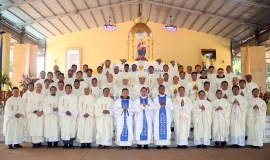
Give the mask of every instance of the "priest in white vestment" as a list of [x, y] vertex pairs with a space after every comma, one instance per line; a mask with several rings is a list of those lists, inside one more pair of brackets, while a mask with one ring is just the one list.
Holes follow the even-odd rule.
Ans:
[[65, 87], [66, 94], [61, 97], [60, 96], [58, 107], [59, 121], [59, 125], [61, 133], [61, 139], [62, 139], [64, 144], [63, 148], [65, 149], [70, 148], [74, 148], [73, 143], [74, 139], [75, 141], [76, 129], [76, 120], [78, 113], [78, 97], [70, 93], [72, 93], [72, 86], [68, 84]]
[[159, 94], [158, 96], [154, 98], [154, 103], [156, 111], [154, 117], [154, 144], [157, 145], [157, 149], [161, 149], [161, 146], [163, 146], [163, 149], [168, 149], [167, 145], [171, 145], [171, 124], [173, 121], [172, 115], [173, 105], [171, 98], [165, 95], [165, 88], [162, 84], [160, 87], [159, 85]]
[[92, 74], [93, 70], [92, 72], [92, 68], [91, 70], [90, 68], [86, 70], [86, 76], [83, 77], [85, 82], [87, 83], [90, 88], [92, 85], [92, 80], [94, 76]]
[[9, 98], [6, 102], [4, 114], [3, 133], [5, 137], [5, 145], [9, 145], [8, 146], [9, 149], [13, 149], [13, 144], [15, 148], [22, 148], [21, 143], [23, 143], [24, 139], [24, 133], [25, 107], [25, 101], [19, 95], [19, 88], [13, 86], [12, 91], [13, 96]]
[[203, 85], [202, 84], [198, 82], [197, 78], [197, 74], [196, 72], [192, 72], [191, 76], [192, 80], [187, 84], [185, 88], [186, 96], [188, 96], [193, 103], [197, 98], [198, 96], [198, 91], [202, 90], [203, 89]]
[[127, 90], [128, 88], [129, 93], [129, 95], [132, 90], [132, 88], [129, 84], [129, 79], [128, 75], [125, 74], [124, 76], [123, 74], [122, 81], [121, 85], [119, 85], [117, 93], [117, 97], [121, 97], [122, 93], [122, 89], [126, 88]]
[[119, 99], [116, 100], [114, 104], [114, 114], [116, 122], [116, 135], [115, 142], [119, 147], [120, 150], [125, 149], [129, 150], [134, 138], [133, 131], [133, 117], [134, 111], [132, 105], [133, 107], [133, 101], [130, 99], [129, 94], [129, 90], [125, 88], [123, 89], [122, 90], [122, 94]]
[[[170, 72], [168, 64], [165, 64], [163, 67], [163, 73], [161, 73], [164, 79], [164, 77], [165, 72], [168, 76], [168, 81], [171, 82], [172, 82], [173, 74]], [[165, 87], [167, 87], [166, 85]]]
[[86, 65], [85, 63], [83, 66], [83, 78], [84, 80], [87, 76], [87, 72], [86, 74], [88, 67], [87, 63]]
[[35, 84], [40, 83], [43, 85], [44, 85], [45, 75], [46, 77], [46, 72], [42, 71], [40, 73], [40, 79], [35, 82]]
[[[75, 79], [73, 86], [74, 88], [72, 90], [72, 94], [78, 98], [83, 95], [84, 95], [84, 92], [82, 88], [80, 82], [82, 81], [76, 80]], [[85, 87], [85, 84], [84, 85]]]
[[63, 81], [59, 81], [58, 84], [58, 86], [56, 94], [59, 98], [65, 94], [64, 85], [65, 85]]
[[75, 78], [76, 77], [77, 69], [77, 65], [75, 64], [74, 63], [71, 67], [71, 69], [73, 73], [73, 77]]
[[83, 78], [83, 72], [82, 71], [78, 71], [76, 74], [76, 80], [75, 78], [74, 83], [75, 81], [79, 81], [80, 83], [80, 88], [82, 91], [83, 93], [84, 87], [84, 86], [88, 84], [87, 83]]
[[122, 86], [122, 73], [119, 72], [119, 68], [120, 67], [116, 66], [114, 67], [114, 71], [112, 75], [113, 75], [113, 84], [119, 87], [121, 84]]
[[[163, 78], [159, 77], [161, 78], [157, 78], [157, 85], [155, 85], [152, 89], [150, 93], [152, 99], [154, 99], [159, 93], [159, 89], [158, 89], [160, 85], [163, 85]], [[170, 94], [169, 89], [164, 85], [165, 89], [165, 93], [168, 97]]]
[[161, 76], [158, 76], [161, 74], [158, 74], [154, 73], [154, 68], [153, 66], [149, 66], [148, 69], [148, 73], [146, 79], [146, 83], [150, 90], [155, 86], [157, 85], [157, 78]]
[[141, 94], [140, 93], [142, 87], [144, 87], [148, 89], [148, 95], [150, 91], [150, 90], [148, 86], [147, 87], [146, 78], [146, 74], [143, 72], [141, 72], [138, 77], [137, 79], [139, 79], [139, 83], [133, 86], [132, 95], [132, 99], [136, 99], [140, 97]]
[[250, 74], [245, 76], [246, 77], [246, 81], [247, 81], [246, 87], [251, 91], [255, 88], [258, 88], [259, 90], [259, 87], [256, 83], [252, 81], [252, 77]]
[[208, 71], [209, 72], [207, 76], [211, 83], [213, 80], [217, 75], [215, 72], [215, 70], [214, 66], [209, 66]]
[[[50, 82], [50, 88], [52, 86], [56, 86], [57, 88], [57, 85], [58, 79], [54, 78], [56, 79], [53, 78], [53, 73], [52, 72], [48, 72], [47, 74], [47, 78]], [[43, 87], [44, 89], [44, 86]]]
[[110, 68], [111, 64], [111, 61], [110, 60], [106, 60], [105, 63], [105, 67], [103, 69], [102, 74], [106, 76], [109, 74], [113, 74], [113, 70]]
[[217, 76], [209, 83], [213, 84], [211, 86], [212, 93], [213, 91], [215, 94], [216, 90], [221, 89], [221, 85], [223, 81], [225, 81], [229, 82], [229, 80], [225, 77], [224, 72], [225, 71], [221, 68], [220, 67], [217, 71]]
[[233, 96], [232, 90], [228, 88], [228, 82], [227, 81], [223, 81], [221, 84], [221, 89], [220, 89], [222, 92], [222, 97], [226, 99], [229, 97]]
[[164, 73], [163, 76], [163, 84], [166, 88], [170, 88], [170, 87], [172, 83], [172, 79], [173, 77], [170, 78], [168, 73]]
[[67, 85], [68, 84], [73, 85], [74, 81], [76, 78], [76, 73], [74, 77], [73, 75], [73, 72], [71, 68], [70, 70], [69, 68], [68, 72], [67, 76], [68, 75], [64, 80], [64, 84]]
[[48, 145], [47, 147], [50, 148], [52, 147], [52, 143], [54, 143], [54, 147], [57, 147], [60, 139], [59, 119], [58, 110], [59, 96], [56, 94], [56, 90], [57, 90], [55, 86], [51, 86], [53, 87], [50, 87], [50, 95], [48, 95], [44, 98], [43, 109], [44, 117], [45, 121], [44, 130], [44, 137]]
[[42, 147], [41, 143], [45, 142], [44, 141], [44, 122], [43, 107], [44, 97], [45, 97], [41, 92], [42, 88], [42, 84], [38, 83], [36, 85], [36, 89], [35, 93], [31, 94], [31, 96], [30, 96], [26, 107], [27, 121], [27, 132], [29, 133], [29, 137], [27, 137], [27, 142], [31, 143], [33, 144], [32, 148]]
[[91, 144], [96, 138], [96, 127], [94, 113], [94, 107], [95, 101], [96, 99], [91, 95], [90, 94], [90, 89], [88, 85], [85, 85], [84, 88], [84, 95], [83, 95], [79, 97], [78, 105], [78, 109], [77, 128], [77, 137], [76, 141], [80, 142], [81, 143], [81, 147], [82, 149], [86, 147], [89, 148], [91, 148]]
[[186, 87], [187, 83], [191, 82], [190, 81], [190, 79], [186, 78], [186, 76], [185, 71], [184, 73], [183, 71], [179, 73], [179, 80], [178, 84], [181, 86]]
[[153, 121], [155, 112], [156, 110], [153, 101], [147, 96], [148, 92], [147, 88], [143, 87], [142, 89], [141, 87], [141, 96], [134, 101], [133, 106], [135, 114], [134, 121], [134, 126], [135, 124], [134, 131], [134, 143], [137, 143], [137, 149], [141, 149], [141, 145], [144, 145], [144, 149], [149, 149], [149, 147], [148, 145], [153, 142]]
[[50, 95], [50, 83], [49, 79], [45, 79], [44, 82], [44, 84], [42, 88], [42, 92], [41, 93], [45, 96]]
[[[189, 81], [193, 80], [192, 79], [191, 77], [192, 71], [192, 67], [191, 66], [187, 66], [187, 73], [185, 74], [185, 78]], [[180, 66], [179, 65], [179, 67], [180, 67]], [[182, 67], [183, 67], [183, 66], [182, 65]], [[197, 76], [197, 75], [196, 74], [196, 76]]]
[[229, 87], [227, 87], [231, 90], [234, 85], [239, 86], [239, 81], [238, 77], [233, 77], [232, 81], [233, 82], [229, 83]]
[[181, 85], [179, 83], [179, 77], [175, 76], [173, 78], [173, 82], [171, 86], [169, 86], [169, 95], [166, 95], [172, 98], [176, 98], [177, 95], [178, 97], [178, 89]]
[[252, 146], [252, 148], [259, 148], [263, 146], [263, 140], [265, 137], [265, 131], [266, 113], [267, 107], [265, 101], [264, 101], [259, 97], [260, 91], [259, 93], [259, 89], [256, 88], [252, 90], [253, 97], [248, 101], [250, 106], [247, 112], [247, 129], [248, 137], [247, 144]]
[[230, 117], [231, 109], [230, 104], [226, 99], [222, 98], [222, 92], [221, 90], [217, 90], [216, 93], [216, 99], [212, 101], [213, 109], [213, 114], [212, 131], [213, 141], [215, 141], [215, 148], [225, 148], [227, 141], [228, 143], [228, 139], [230, 128], [229, 129], [230, 122]]
[[107, 77], [107, 82], [102, 85], [101, 90], [103, 90], [105, 88], [109, 88], [110, 90], [110, 95], [109, 95], [112, 99], [116, 100], [118, 97], [117, 98], [118, 93], [118, 89], [117, 85], [113, 83], [114, 78], [112, 74], [108, 74]]
[[177, 148], [187, 148], [188, 143], [188, 139], [190, 132], [191, 118], [191, 114], [193, 106], [192, 101], [186, 96], [185, 95], [185, 89], [182, 85], [178, 90], [179, 94], [173, 101], [173, 107], [174, 105], [173, 114], [174, 124], [175, 138], [175, 142], [177, 146]]
[[98, 85], [97, 79], [95, 78], [93, 78], [92, 81], [92, 87], [90, 87], [90, 94], [96, 99], [100, 98], [102, 96], [102, 92]]
[[232, 72], [232, 67], [229, 65], [226, 66], [226, 71], [225, 76], [228, 80], [229, 85], [232, 81], [234, 77], [237, 77], [237, 75]]
[[240, 87], [239, 91], [239, 95], [241, 95], [247, 99], [245, 100], [248, 100], [252, 98], [253, 97], [252, 94], [251, 90], [249, 90], [246, 86], [246, 81], [244, 80], [240, 80], [239, 83], [239, 87]]
[[103, 69], [100, 65], [99, 67], [98, 65], [97, 70], [98, 73], [93, 75], [94, 76], [92, 77], [97, 79], [97, 82], [100, 89], [102, 85], [107, 82], [106, 75], [102, 73]]
[[95, 105], [95, 109], [94, 109], [96, 121], [97, 130], [96, 139], [96, 144], [100, 145], [99, 146], [98, 148], [103, 148], [101, 147], [107, 148], [112, 145], [112, 141], [114, 126], [113, 124], [114, 120], [113, 115], [114, 117], [114, 103], [113, 99], [109, 97], [110, 92], [109, 88], [104, 88], [103, 91], [103, 96], [96, 100]]
[[136, 64], [132, 64], [132, 68], [130, 69], [132, 69], [130, 73], [129, 71], [129, 76], [130, 80], [129, 78], [129, 84], [133, 87], [137, 84], [139, 84], [139, 77], [138, 79], [139, 75], [139, 72], [137, 72], [137, 65]]
[[228, 100], [231, 106], [230, 128], [230, 132], [229, 141], [231, 145], [231, 147], [236, 148], [240, 148], [244, 146], [245, 145], [245, 141], [246, 123], [246, 114], [249, 107], [249, 105], [247, 101], [243, 96], [239, 95], [239, 87], [237, 86], [233, 86], [232, 90], [233, 92], [233, 96], [228, 97], [227, 101]]
[[205, 92], [205, 96], [206, 100], [210, 101], [211, 103], [215, 98], [216, 100], [216, 95], [210, 90], [211, 86], [210, 88], [211, 85], [210, 82], [204, 82], [204, 87], [203, 87]]
[[198, 94], [199, 96], [199, 100], [196, 100], [194, 103], [192, 111], [193, 118], [194, 134], [194, 144], [197, 145], [197, 148], [202, 148], [200, 147], [207, 148], [208, 145], [210, 145], [211, 133], [212, 115], [213, 105], [209, 101], [205, 99], [205, 92], [201, 90]]
[[205, 82], [210, 82], [209, 77], [208, 79], [207, 74], [205, 70], [203, 70], [201, 71], [201, 75], [198, 79], [198, 82], [202, 84], [200, 85], [204, 85]]

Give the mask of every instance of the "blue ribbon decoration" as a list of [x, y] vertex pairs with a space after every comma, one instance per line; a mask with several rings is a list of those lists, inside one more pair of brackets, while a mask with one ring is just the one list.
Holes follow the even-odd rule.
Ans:
[[[123, 128], [122, 132], [120, 136], [120, 141], [128, 141], [128, 134], [127, 119], [127, 112], [125, 109], [124, 114], [124, 121]], [[121, 101], [122, 107], [123, 109], [126, 105], [128, 109], [129, 107], [129, 99], [123, 99], [122, 97], [122, 103]]]
[[[167, 140], [167, 123], [166, 110], [164, 105], [162, 105], [159, 112], [159, 139], [162, 140]], [[166, 105], [166, 95], [164, 97], [160, 97], [158, 94], [159, 100], [159, 104], [162, 101], [164, 101]]]
[[[146, 113], [144, 109], [143, 111], [143, 124], [142, 131], [140, 135], [140, 139], [141, 141], [146, 140], [148, 140], [148, 121], [147, 123]], [[144, 99], [140, 97], [140, 104], [142, 104], [143, 100], [147, 106], [148, 104], [148, 97], [147, 97]]]

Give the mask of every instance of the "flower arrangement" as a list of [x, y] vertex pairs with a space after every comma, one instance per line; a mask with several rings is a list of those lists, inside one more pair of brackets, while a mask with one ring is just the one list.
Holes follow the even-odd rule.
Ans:
[[139, 61], [149, 61], [143, 56], [139, 56], [134, 60]]
[[9, 89], [12, 89], [12, 84], [8, 75], [4, 74], [0, 74], [0, 82], [1, 86], [7, 85], [11, 88]]
[[182, 64], [178, 63], [177, 64], [178, 69], [179, 67], [179, 66]]
[[160, 66], [161, 62], [162, 64], [162, 59], [158, 58], [160, 59], [156, 59], [156, 60]]
[[123, 66], [125, 62], [126, 64], [127, 60], [125, 59], [120, 59], [120, 60], [122, 64]]
[[175, 61], [173, 60], [171, 61], [170, 62], [173, 67], [175, 66]]
[[28, 85], [31, 81], [32, 83], [32, 81], [28, 76], [23, 73], [22, 75], [23, 79], [19, 82], [21, 84], [20, 87], [23, 87], [23, 90], [22, 90], [24, 94], [27, 90]]

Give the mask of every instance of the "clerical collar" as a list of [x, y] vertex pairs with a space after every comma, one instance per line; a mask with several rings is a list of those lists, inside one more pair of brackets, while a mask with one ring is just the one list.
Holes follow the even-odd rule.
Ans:
[[77, 90], [81, 88], [75, 88]]
[[142, 99], [146, 99], [147, 97], [148, 96], [145, 97], [141, 96]]
[[225, 78], [225, 75], [224, 75], [221, 77], [220, 77], [217, 75], [216, 77], [220, 79], [223, 78]]
[[78, 80], [80, 79], [75, 79], [79, 81], [84, 81], [84, 79]]
[[204, 102], [205, 100], [198, 99], [201, 101], [199, 102]]
[[129, 95], [127, 98], [125, 98], [122, 96], [119, 98], [124, 99], [130, 99]]
[[53, 83], [55, 81], [51, 80], [50, 83]]
[[166, 95], [165, 94], [163, 95], [159, 94], [160, 97], [165, 97]]
[[51, 96], [55, 96], [57, 94], [51, 94]]
[[73, 78], [73, 76], [69, 76], [68, 78]]
[[201, 76], [198, 78], [203, 79], [207, 79], [208, 77], [207, 76], [204, 78]]

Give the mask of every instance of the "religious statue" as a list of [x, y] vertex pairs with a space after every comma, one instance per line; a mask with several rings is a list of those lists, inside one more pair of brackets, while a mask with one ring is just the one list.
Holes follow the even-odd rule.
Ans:
[[139, 43], [137, 47], [138, 53], [138, 58], [142, 58], [145, 57], [146, 53], [146, 43], [144, 42], [140, 39]]

